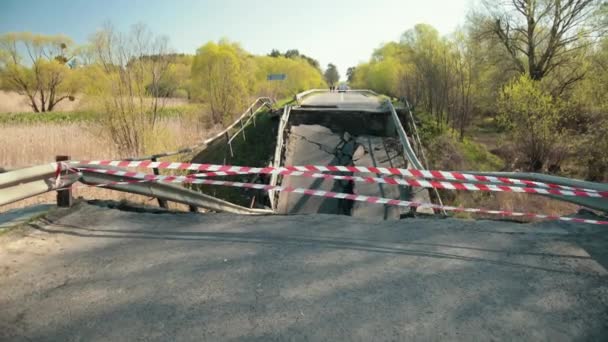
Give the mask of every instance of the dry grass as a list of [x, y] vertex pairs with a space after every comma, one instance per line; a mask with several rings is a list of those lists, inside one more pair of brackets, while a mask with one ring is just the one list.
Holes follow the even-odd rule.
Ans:
[[[29, 102], [26, 96], [20, 95], [18, 93], [9, 91], [0, 91], [0, 113], [11, 113], [32, 112], [32, 108], [30, 107]], [[76, 97], [74, 101], [64, 100], [59, 103], [55, 108], [56, 111], [72, 111], [76, 110], [79, 106], [80, 102], [80, 97]]]
[[[32, 112], [32, 108], [30, 107], [28, 98], [15, 92], [9, 91], [0, 91], [0, 113], [25, 113]], [[54, 110], [61, 112], [69, 112], [84, 109], [86, 109], [86, 100], [83, 95], [76, 95], [74, 101], [64, 100], [57, 104]], [[168, 98], [163, 101], [165, 108], [183, 106], [188, 104], [188, 100], [180, 98]]]
[[73, 124], [47, 124], [13, 125], [0, 126], [0, 166], [8, 169], [17, 168], [46, 163], [54, 161], [55, 155], [68, 155], [75, 159], [113, 158], [118, 153], [113, 147], [111, 141], [95, 128], [81, 124], [75, 123]]
[[[446, 202], [464, 207], [473, 208], [479, 208], [517, 212], [564, 216], [576, 213], [581, 207], [575, 204], [554, 200], [544, 196], [518, 193], [509, 193], [503, 192], [499, 193], [461, 192], [457, 192], [452, 199]], [[466, 218], [476, 217], [477, 218], [484, 217], [496, 219], [497, 215], [491, 215], [460, 213], [455, 216]], [[524, 222], [530, 221], [530, 219], [522, 218], [504, 217], [507, 219], [512, 219]]]
[[[54, 124], [0, 125], [0, 168], [13, 169], [53, 162], [56, 155], [69, 155], [74, 160], [113, 159], [125, 157], [124, 152], [114, 146], [110, 138], [104, 134], [98, 127], [82, 123], [72, 123], [70, 124]], [[194, 116], [166, 119], [159, 124], [156, 133], [151, 135], [150, 143], [146, 146], [146, 153], [155, 153], [172, 150], [197, 143], [218, 131], [219, 127], [212, 129], [205, 129]], [[127, 200], [137, 203], [155, 205], [157, 200], [143, 196], [122, 193], [100, 188], [80, 187], [74, 190], [74, 196], [89, 199], [98, 199]], [[53, 203], [55, 199], [55, 193], [49, 193], [5, 206], [0, 207], [0, 212], [41, 203]], [[174, 206], [174, 208], [185, 209], [185, 206]], [[151, 170], [141, 170], [147, 173]]]

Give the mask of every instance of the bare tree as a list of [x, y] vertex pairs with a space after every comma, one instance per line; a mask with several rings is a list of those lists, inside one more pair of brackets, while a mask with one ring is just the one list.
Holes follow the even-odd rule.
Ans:
[[[540, 80], [558, 68], [567, 65], [576, 51], [587, 46], [604, 33], [605, 25], [595, 19], [601, 6], [600, 0], [520, 0], [498, 1], [484, 0], [485, 7], [490, 13], [491, 20], [489, 24], [492, 35], [500, 41], [518, 70], [522, 73], [528, 73], [533, 80]], [[567, 84], [580, 79], [584, 76], [580, 70], [570, 74], [563, 82]]]
[[100, 73], [93, 74], [93, 78], [99, 76], [93, 83], [99, 86], [93, 89], [93, 96], [100, 100], [105, 113], [102, 123], [109, 131], [112, 138], [117, 146], [127, 153], [142, 153], [145, 146], [145, 139], [147, 134], [154, 130], [159, 117], [159, 112], [164, 106], [166, 98], [159, 96], [157, 89], [168, 71], [170, 61], [168, 47], [168, 39], [164, 37], [156, 37], [142, 25], [135, 25], [129, 34], [117, 33], [109, 24], [106, 28], [96, 33], [91, 40], [91, 45]]

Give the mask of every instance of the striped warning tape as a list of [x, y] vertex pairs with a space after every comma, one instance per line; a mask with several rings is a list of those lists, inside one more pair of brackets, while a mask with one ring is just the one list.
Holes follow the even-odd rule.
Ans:
[[262, 184], [227, 181], [208, 179], [201, 179], [193, 176], [201, 176], [206, 174], [183, 176], [160, 176], [134, 172], [96, 169], [90, 169], [89, 171], [128, 177], [139, 178], [134, 180], [110, 182], [105, 184], [93, 185], [101, 187], [111, 185], [118, 185], [147, 182], [163, 182], [197, 184], [225, 186], [254, 189], [266, 191], [273, 191], [297, 193], [306, 195], [338, 199], [343, 199], [369, 203], [408, 207], [439, 209], [455, 212], [462, 212], [513, 217], [523, 217], [531, 219], [554, 220], [582, 223], [601, 225], [608, 225], [608, 221], [587, 219], [530, 213], [526, 213], [502, 210], [496, 210], [437, 205], [431, 203], [413, 202], [372, 196], [368, 196], [327, 191]]
[[[608, 192], [599, 192], [595, 190], [574, 188], [555, 184], [499, 177], [479, 176], [455, 172], [389, 168], [366, 167], [358, 166], [312, 166], [254, 167], [206, 164], [167, 162], [136, 161], [82, 161], [77, 163], [92, 165], [101, 165], [121, 167], [138, 167], [203, 171], [212, 172], [217, 176], [240, 174], [270, 174], [274, 173], [284, 175], [339, 179], [375, 183], [382, 183], [440, 189], [478, 191], [526, 193], [548, 195], [558, 195], [578, 197], [608, 198]], [[400, 179], [388, 177], [381, 178], [375, 177], [349, 176], [342, 176], [314, 173], [320, 171], [359, 172], [396, 175], [419, 178], [423, 179]], [[467, 183], [461, 181], [470, 179], [499, 184], [494, 185]], [[449, 180], [447, 181], [431, 181], [423, 180], [425, 178], [436, 178]], [[450, 179], [443, 177], [433, 175], [451, 175]], [[509, 181], [511, 185], [502, 185]]]
[[[374, 177], [360, 176], [338, 175], [287, 170], [279, 168], [266, 173], [274, 173], [286, 176], [299, 176], [311, 178], [317, 178], [337, 180], [343, 180], [359, 182], [409, 186], [453, 190], [483, 191], [496, 192], [508, 192], [523, 193], [542, 194], [546, 195], [551, 194], [559, 194], [567, 196], [581, 196], [577, 192], [562, 190], [543, 188], [537, 188], [497, 185], [490, 185], [463, 183], [440, 181], [431, 181], [415, 179], [405, 179], [389, 177]], [[233, 171], [204, 172], [206, 173], [190, 175], [186, 177], [210, 177], [239, 175], [259, 172]], [[135, 172], [114, 170], [103, 170], [91, 168], [85, 168], [86, 171], [99, 172], [121, 176], [134, 177], [140, 176], [145, 174]], [[585, 197], [607, 197], [606, 193], [594, 192], [592, 193], [585, 193]]]

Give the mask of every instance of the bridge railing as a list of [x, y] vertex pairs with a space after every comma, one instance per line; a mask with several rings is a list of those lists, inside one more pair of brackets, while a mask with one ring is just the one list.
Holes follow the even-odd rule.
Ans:
[[[78, 181], [88, 185], [105, 187], [110, 189], [160, 198], [197, 207], [201, 207], [216, 211], [254, 215], [271, 213], [274, 211], [247, 208], [178, 186], [155, 181], [154, 175], [134, 176], [130, 173], [120, 175], [86, 170], [90, 168], [102, 168], [98, 165], [87, 163], [81, 167], [67, 161], [53, 163], [0, 173], [0, 205], [11, 203], [47, 192], [58, 191], [58, 202], [63, 197], [59, 194], [69, 191], [69, 187]], [[537, 182], [559, 187], [563, 186], [565, 190], [558, 192], [539, 191], [532, 188], [522, 188], [528, 193], [536, 193], [559, 200], [574, 203], [608, 213], [608, 184], [604, 184], [533, 173], [477, 172], [468, 172], [463, 174], [485, 176], [478, 179], [466, 177], [468, 183], [488, 184], [486, 191], [491, 188], [497, 188], [496, 184], [491, 186], [488, 176], [517, 180]], [[415, 173], [433, 175], [437, 173], [445, 174], [450, 172], [440, 171], [431, 172], [419, 159], [401, 123], [393, 105], [387, 100], [387, 105], [394, 120], [398, 136], [402, 143], [405, 155], [414, 169], [423, 170]], [[281, 168], [284, 134], [288, 124], [291, 107], [285, 106], [279, 125], [277, 147], [272, 168]], [[244, 126], [259, 109], [253, 105], [228, 128], [234, 128], [240, 123]], [[272, 173], [271, 186], [261, 184], [259, 188], [277, 191], [282, 191], [273, 186], [277, 183], [278, 174]], [[172, 167], [166, 166], [179, 163], [161, 163], [163, 168], [188, 170], [188, 165]], [[444, 178], [455, 183], [465, 178]], [[508, 215], [508, 211], [485, 211]], [[226, 166], [220, 166], [209, 171], [223, 170]], [[149, 168], [158, 168], [159, 163], [152, 164], [144, 162], [150, 164]], [[255, 102], [262, 101], [261, 106], [267, 106], [268, 102], [259, 99]], [[206, 143], [218, 138], [221, 134], [204, 141]], [[578, 194], [566, 194], [570, 192], [582, 192], [582, 197]], [[433, 207], [443, 210], [441, 207], [455, 209], [441, 205]], [[309, 190], [310, 194], [319, 195], [316, 191]], [[470, 209], [471, 212], [480, 212], [480, 209]], [[133, 163], [139, 162], [125, 162], [126, 167]], [[244, 185], [232, 181], [233, 185]], [[272, 203], [272, 207], [276, 209], [276, 203]], [[548, 215], [536, 215], [543, 218]]]
[[[145, 156], [141, 156], [129, 158], [125, 158], [125, 160], [130, 160], [134, 161], [141, 160], [156, 160], [156, 159], [194, 152], [194, 151], [202, 149], [211, 144], [222, 137], [227, 136], [229, 144], [232, 142], [234, 136], [238, 135], [240, 133], [244, 132], [244, 128], [250, 121], [257, 114], [264, 108], [270, 108], [275, 102], [274, 100], [268, 97], [259, 97], [236, 119], [234, 120], [232, 124], [213, 136], [199, 143], [174, 151], [161, 153]], [[237, 125], [241, 126], [237, 132], [230, 136], [230, 131], [234, 129]]]
[[[291, 110], [291, 106], [285, 106], [284, 110], [279, 123], [278, 130], [277, 139], [273, 161], [272, 166], [276, 168], [282, 165], [284, 146], [285, 138], [285, 134]], [[272, 210], [276, 210], [277, 206], [276, 199], [276, 191], [269, 191], [269, 198]], [[273, 186], [277, 185], [279, 177], [275, 172], [271, 176], [270, 185]]]
[[[553, 184], [566, 187], [589, 189], [597, 191], [608, 191], [608, 184], [590, 182], [556, 176], [537, 173], [515, 172], [489, 172], [463, 171], [463, 173], [485, 176], [510, 178], [531, 181], [535, 181]], [[557, 200], [564, 201], [587, 207], [605, 212], [608, 212], [608, 202], [605, 198], [582, 197], [578, 197], [548, 194], [550, 195], [543, 195]], [[423, 147], [417, 132], [417, 128], [411, 108], [408, 101], [404, 98], [404, 103], [408, 114], [408, 118], [413, 128], [415, 141], [416, 145], [416, 149], [425, 161], [426, 167], [420, 169], [428, 169]], [[488, 185], [492, 183], [471, 179], [466, 182]], [[411, 156], [415, 156], [414, 150], [408, 142], [405, 146]], [[413, 159], [414, 163], [420, 163], [420, 160]]]
[[[62, 177], [61, 172], [69, 169], [67, 164], [58, 162], [0, 173], [0, 205], [4, 205], [60, 189], [60, 193], [65, 194], [70, 185], [79, 181], [91, 185], [100, 184], [105, 181], [117, 181], [110, 175], [101, 175], [84, 172], [67, 174]], [[192, 209], [199, 207], [217, 211], [236, 213], [253, 214], [259, 213], [261, 211], [238, 206], [228, 202], [174, 185], [160, 183], [147, 185], [135, 182], [135, 179], [122, 178], [128, 183], [131, 179], [134, 184], [114, 185], [104, 185], [104, 187], [120, 191], [134, 193], [157, 198], [161, 207], [167, 208], [167, 200], [190, 205]], [[260, 97], [255, 100], [244, 112], [227, 127], [213, 136], [197, 144], [174, 151], [158, 153], [152, 155], [127, 158], [123, 160], [136, 161], [150, 160], [155, 162], [159, 159], [193, 152], [202, 150], [222, 137], [226, 137], [231, 152], [233, 139], [240, 134], [244, 135], [244, 128], [253, 120], [255, 125], [255, 116], [265, 108], [270, 108], [276, 102], [268, 97]], [[231, 135], [231, 131], [240, 125], [240, 127]], [[154, 173], [158, 175], [158, 169], [154, 169]], [[94, 180], [100, 180], [96, 184]]]
[[[406, 157], [414, 169], [421, 170], [428, 169], [428, 164], [425, 160], [425, 165], [419, 160], [414, 149], [411, 144], [406, 132], [402, 125], [398, 115], [391, 101], [387, 99], [386, 104], [389, 109], [390, 110], [395, 127], [403, 147], [404, 153]], [[433, 189], [436, 198], [440, 205], [443, 206], [443, 203], [440, 195], [437, 189]], [[415, 134], [419, 142], [418, 133], [416, 129]], [[422, 145], [419, 146], [422, 156]], [[446, 215], [445, 211], [441, 212]]]
[[312, 89], [296, 94], [294, 100], [295, 98], [296, 103], [301, 104], [304, 97], [314, 93], [324, 93], [329, 92], [329, 89]]
[[[302, 100], [307, 96], [317, 93], [325, 93], [329, 92], [329, 89], [312, 89], [299, 93], [294, 96], [294, 99], [298, 105], [302, 104]], [[351, 90], [346, 90], [345, 92], [361, 93], [362, 92], [371, 94], [375, 96], [379, 96], [381, 95], [372, 90], [368, 89], [353, 89]]]

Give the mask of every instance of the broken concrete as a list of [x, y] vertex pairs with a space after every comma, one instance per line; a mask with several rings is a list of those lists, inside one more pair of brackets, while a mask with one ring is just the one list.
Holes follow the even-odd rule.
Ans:
[[[344, 145], [341, 135], [334, 133], [328, 128], [317, 125], [300, 125], [291, 127], [285, 155], [285, 165], [341, 165], [346, 159], [339, 150]], [[278, 212], [284, 214], [310, 214], [314, 213], [345, 214], [341, 209], [341, 200], [303, 195], [285, 192], [279, 194]], [[340, 192], [344, 189], [341, 183], [331, 180], [301, 177], [285, 176], [280, 184], [284, 186]]]
[[[395, 151], [387, 146], [384, 141], [386, 138], [370, 136], [359, 136], [356, 140], [357, 144], [356, 157], [353, 155], [353, 162], [355, 166], [394, 167], [403, 167], [403, 164], [407, 165], [407, 162]], [[376, 196], [393, 199], [403, 200], [407, 200], [410, 191], [405, 187], [385, 184], [373, 183], [355, 182], [353, 185], [353, 193], [357, 195]], [[357, 217], [372, 217], [385, 219], [399, 219], [401, 215], [409, 211], [407, 208], [394, 206], [384, 205], [383, 206], [364, 202], [354, 202], [351, 215]], [[370, 173], [355, 173], [354, 176], [373, 177], [386, 177], [386, 175], [378, 175]]]

